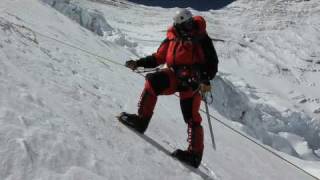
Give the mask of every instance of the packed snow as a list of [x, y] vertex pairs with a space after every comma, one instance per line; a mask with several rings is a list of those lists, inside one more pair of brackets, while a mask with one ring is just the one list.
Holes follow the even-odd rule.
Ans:
[[[117, 122], [115, 116], [122, 111], [136, 112], [136, 106], [144, 81], [142, 77], [119, 65], [130, 59], [134, 59], [154, 52], [165, 35], [165, 30], [171, 23], [176, 8], [169, 9], [139, 5], [125, 1], [115, 1], [101, 0], [97, 1], [37, 0], [12, 1], [4, 0], [0, 2], [0, 91], [0, 163], [0, 179], [165, 179], [237, 179], [241, 180], [268, 179], [314, 179], [226, 128], [213, 120], [218, 150], [213, 152], [204, 113], [203, 115], [206, 137], [203, 162], [199, 170], [189, 168], [169, 157], [167, 153], [177, 147], [186, 148], [186, 127], [182, 119], [178, 100], [173, 96], [160, 98], [146, 137], [140, 137]], [[213, 115], [238, 130], [251, 136], [315, 176], [320, 177], [320, 169], [319, 156], [320, 152], [319, 93], [319, 28], [319, 3], [314, 0], [307, 1], [239, 0], [221, 9], [202, 12], [193, 10], [194, 14], [202, 14], [208, 20], [208, 31], [212, 37], [224, 39], [215, 43], [221, 61], [219, 75], [213, 82], [214, 102], [210, 110]], [[101, 59], [43, 36], [43, 34], [107, 58]]]

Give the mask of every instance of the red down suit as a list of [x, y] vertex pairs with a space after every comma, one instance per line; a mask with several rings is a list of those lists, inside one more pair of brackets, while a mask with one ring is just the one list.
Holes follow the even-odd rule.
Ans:
[[203, 143], [203, 130], [201, 124], [202, 119], [199, 113], [199, 110], [201, 102], [201, 96], [198, 91], [198, 86], [195, 87], [190, 84], [185, 85], [183, 79], [186, 75], [188, 80], [197, 77], [197, 81], [208, 83], [215, 76], [217, 69], [218, 59], [211, 40], [207, 34], [206, 29], [206, 21], [200, 16], [193, 17], [194, 27], [187, 37], [183, 37], [175, 27], [170, 27], [167, 32], [167, 37], [161, 44], [156, 53], [138, 60], [137, 65], [141, 67], [150, 68], [156, 67], [162, 64], [166, 64], [168, 67], [157, 72], [147, 74], [146, 77], [145, 87], [142, 93], [138, 107], [138, 114], [140, 118], [149, 121], [151, 118], [159, 95], [169, 95], [179, 91], [181, 109], [185, 121], [188, 125], [188, 132], [189, 150], [202, 155], [204, 146]]

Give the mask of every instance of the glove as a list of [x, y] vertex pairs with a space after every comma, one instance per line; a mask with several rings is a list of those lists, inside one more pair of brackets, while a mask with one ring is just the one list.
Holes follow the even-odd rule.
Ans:
[[126, 61], [125, 66], [131, 69], [132, 70], [136, 70], [138, 67], [137, 62], [133, 60], [128, 60], [130, 61]]
[[201, 83], [200, 86], [200, 90], [201, 94], [204, 94], [211, 91], [212, 88], [210, 84], [205, 83]]

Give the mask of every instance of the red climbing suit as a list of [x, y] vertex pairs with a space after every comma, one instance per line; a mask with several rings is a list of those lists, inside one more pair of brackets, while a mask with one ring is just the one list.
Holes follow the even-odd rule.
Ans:
[[[178, 33], [174, 27], [170, 27], [167, 32], [167, 38], [160, 46], [157, 52], [152, 55], [156, 65], [167, 64], [167, 68], [159, 72], [151, 73], [146, 76], [146, 80], [144, 90], [143, 90], [139, 104], [138, 115], [143, 119], [151, 119], [157, 100], [157, 95], [169, 95], [179, 91], [180, 103], [184, 119], [188, 126], [188, 134], [189, 146], [188, 150], [202, 155], [204, 146], [203, 143], [203, 130], [201, 124], [202, 119], [199, 113], [199, 110], [201, 102], [201, 97], [199, 93], [196, 89], [190, 87], [181, 89], [179, 85], [181, 81], [177, 74], [177, 67], [192, 67], [193, 65], [204, 64], [206, 60], [203, 49], [200, 43], [195, 43], [193, 39], [181, 39], [178, 34]], [[193, 20], [197, 28], [194, 29], [191, 33], [191, 37], [200, 37], [206, 35], [206, 21], [200, 16], [194, 16]]]

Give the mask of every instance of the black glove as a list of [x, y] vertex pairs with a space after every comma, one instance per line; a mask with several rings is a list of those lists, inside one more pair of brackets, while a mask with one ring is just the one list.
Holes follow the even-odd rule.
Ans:
[[130, 61], [126, 61], [125, 66], [133, 70], [136, 70], [138, 67], [137, 62], [133, 60], [128, 60]]

